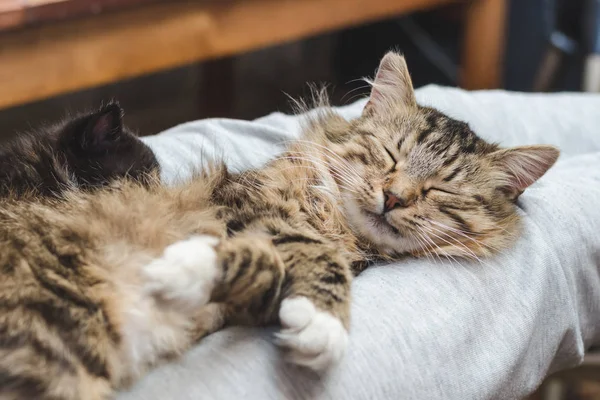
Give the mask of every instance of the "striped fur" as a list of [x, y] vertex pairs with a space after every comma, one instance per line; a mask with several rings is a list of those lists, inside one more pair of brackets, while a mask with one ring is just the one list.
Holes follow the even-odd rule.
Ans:
[[508, 246], [519, 230], [515, 199], [553, 164], [559, 152], [545, 145], [504, 150], [477, 137], [467, 126], [432, 109], [417, 106], [403, 58], [391, 52], [384, 58], [363, 116], [349, 123], [325, 106], [307, 124], [303, 138], [290, 144], [286, 152], [261, 169], [231, 175], [225, 167], [215, 167], [179, 187], [146, 186], [127, 181], [91, 194], [76, 190], [65, 193], [63, 201], [42, 202], [2, 200], [0, 208], [0, 269], [3, 275], [0, 293], [0, 399], [22, 398], [57, 399], [103, 399], [134, 380], [159, 361], [181, 353], [199, 338], [225, 325], [281, 323], [282, 329], [276, 338], [292, 362], [319, 370], [339, 360], [347, 343], [351, 281], [371, 260], [397, 258], [402, 254], [476, 258]]

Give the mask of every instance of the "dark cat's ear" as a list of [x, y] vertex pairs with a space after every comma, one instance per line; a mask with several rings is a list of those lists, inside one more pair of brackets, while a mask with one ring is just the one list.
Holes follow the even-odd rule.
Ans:
[[490, 154], [493, 166], [500, 175], [500, 186], [511, 198], [516, 199], [525, 189], [531, 185], [546, 173], [549, 168], [555, 163], [559, 155], [559, 150], [553, 146], [541, 145], [534, 145], [530, 146], [522, 146], [499, 150]]
[[123, 133], [123, 110], [118, 103], [113, 102], [104, 106], [98, 111], [86, 117], [86, 121], [85, 126], [79, 137], [79, 143], [82, 149], [89, 151], [104, 151], [108, 149], [120, 138]]
[[405, 59], [402, 55], [394, 52], [388, 52], [381, 61], [375, 79], [371, 82], [372, 88], [368, 102], [363, 111], [363, 115], [388, 115], [395, 112], [403, 108], [413, 108], [417, 106], [414, 90]]

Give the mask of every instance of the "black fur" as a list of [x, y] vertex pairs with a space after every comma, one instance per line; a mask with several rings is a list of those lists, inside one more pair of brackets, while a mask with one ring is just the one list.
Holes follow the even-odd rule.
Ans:
[[89, 189], [102, 186], [117, 178], [126, 177], [142, 181], [159, 168], [155, 155], [138, 137], [123, 126], [123, 111], [117, 102], [111, 102], [94, 112], [70, 118], [55, 126], [20, 135], [14, 140], [0, 146], [0, 196], [28, 194], [46, 196], [57, 196], [70, 187]]

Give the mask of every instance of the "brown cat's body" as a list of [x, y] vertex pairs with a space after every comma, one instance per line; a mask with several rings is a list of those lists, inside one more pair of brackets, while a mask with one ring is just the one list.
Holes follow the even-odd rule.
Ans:
[[[202, 231], [216, 235], [219, 231], [211, 228], [211, 212], [202, 210], [201, 195], [194, 198], [194, 208], [177, 208], [180, 199], [177, 193], [159, 190], [151, 192], [135, 183], [124, 183], [120, 189], [103, 191], [94, 196], [76, 192], [65, 200], [47, 203], [5, 200], [0, 211], [0, 269], [3, 274], [0, 293], [0, 398], [10, 398], [10, 392], [18, 393], [14, 398], [59, 399], [105, 399], [112, 386], [119, 386], [134, 379], [158, 358], [171, 355], [189, 346], [193, 329], [193, 316], [203, 304], [200, 282], [198, 293], [180, 301], [175, 293], [162, 299], [160, 272], [144, 275], [144, 269], [160, 257], [167, 245], [188, 238], [202, 226]], [[153, 301], [164, 302], [166, 306], [154, 305]]]
[[[244, 183], [247, 177], [229, 175], [223, 169], [199, 178], [181, 188], [147, 187], [124, 181], [120, 187], [89, 194], [81, 192], [65, 193], [66, 200], [47, 203], [5, 200], [0, 208], [0, 267], [3, 277], [0, 292], [0, 388], [29, 398], [104, 399], [112, 390], [134, 380], [157, 361], [180, 353], [201, 337], [225, 323], [264, 324], [276, 321], [283, 290], [289, 295], [310, 296], [318, 307], [336, 313], [347, 325], [348, 315], [351, 251], [356, 252], [356, 241], [340, 220], [332, 219], [332, 205], [327, 197], [307, 197], [303, 192], [305, 185], [269, 189], [253, 196]], [[218, 276], [219, 281], [211, 297], [224, 303], [202, 309]], [[230, 201], [230, 195], [242, 200], [225, 207], [218, 206]], [[210, 265], [212, 248], [219, 262]], [[190, 248], [180, 247], [189, 239], [194, 240]], [[168, 246], [175, 246], [175, 254], [168, 254]], [[221, 238], [221, 243], [210, 241], [209, 237]], [[170, 287], [169, 278], [180, 281]], [[163, 259], [165, 267], [154, 268]], [[340, 246], [347, 246], [348, 250], [340, 252]]]
[[63, 200], [46, 202], [4, 200], [0, 208], [0, 269], [3, 275], [0, 293], [0, 399], [27, 398], [52, 399], [104, 399], [115, 389], [135, 380], [158, 361], [182, 352], [202, 336], [225, 325], [282, 323], [278, 341], [293, 363], [321, 370], [341, 358], [347, 343], [351, 279], [373, 258], [390, 259], [402, 254], [476, 258], [508, 245], [519, 229], [514, 199], [551, 166], [559, 153], [543, 145], [503, 150], [480, 139], [465, 125], [434, 110], [416, 106], [403, 58], [391, 53], [384, 58], [363, 117], [349, 123], [329, 110], [321, 113], [306, 130], [304, 137], [291, 145], [285, 154], [262, 169], [233, 175], [220, 166], [177, 188], [127, 182], [89, 194], [78, 190], [65, 193]]

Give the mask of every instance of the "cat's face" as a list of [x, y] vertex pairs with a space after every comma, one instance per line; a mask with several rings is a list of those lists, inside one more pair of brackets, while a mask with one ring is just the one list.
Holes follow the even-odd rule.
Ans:
[[344, 132], [330, 137], [327, 146], [336, 156], [326, 157], [341, 194], [344, 211], [353, 228], [385, 254], [409, 253], [416, 255], [432, 254], [476, 258], [506, 246], [518, 232], [518, 217], [515, 201], [519, 194], [545, 173], [558, 157], [558, 150], [549, 146], [526, 146], [504, 150], [477, 137], [467, 124], [450, 118], [433, 109], [417, 106], [404, 58], [391, 52], [383, 59], [376, 78], [371, 96], [362, 117], [352, 122]]
[[123, 126], [122, 119], [123, 111], [117, 103], [110, 103], [97, 111], [70, 118], [57, 125], [45, 128], [31, 133], [19, 135], [16, 139], [0, 146], [0, 195], [29, 193], [34, 195], [55, 196], [69, 188], [92, 188], [105, 185], [116, 179], [126, 177], [142, 181], [149, 177], [149, 174], [158, 170], [158, 163], [152, 151], [132, 133]]

